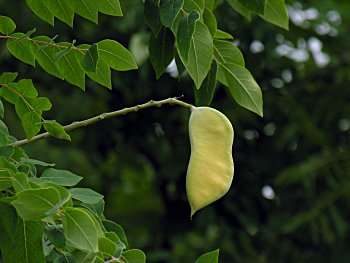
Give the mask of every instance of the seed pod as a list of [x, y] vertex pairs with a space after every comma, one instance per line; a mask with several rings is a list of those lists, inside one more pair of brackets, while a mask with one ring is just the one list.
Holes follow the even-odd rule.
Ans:
[[188, 166], [186, 182], [187, 195], [191, 208], [191, 219], [195, 212], [217, 200], [227, 193], [232, 183], [234, 168], [232, 153], [233, 138], [234, 134], [232, 125], [226, 116], [217, 110], [209, 107], [192, 107], [189, 123], [189, 132], [191, 147], [191, 154], [190, 161]]

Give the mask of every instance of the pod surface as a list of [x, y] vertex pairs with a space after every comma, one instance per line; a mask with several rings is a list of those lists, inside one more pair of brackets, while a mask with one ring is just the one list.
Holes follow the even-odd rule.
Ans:
[[219, 111], [209, 107], [192, 107], [189, 123], [189, 132], [191, 147], [191, 155], [188, 167], [186, 181], [187, 196], [191, 207], [191, 218], [195, 212], [204, 207], [217, 200], [227, 193], [231, 185], [233, 177], [234, 169], [232, 154], [233, 137], [234, 137], [233, 127], [227, 117]]

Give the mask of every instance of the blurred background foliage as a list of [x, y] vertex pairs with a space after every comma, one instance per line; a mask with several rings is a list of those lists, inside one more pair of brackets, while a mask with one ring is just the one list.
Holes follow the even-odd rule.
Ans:
[[[224, 87], [218, 87], [212, 105], [227, 115], [233, 124], [235, 131], [234, 153], [235, 175], [233, 187], [225, 197], [201, 211], [191, 220], [185, 192], [185, 176], [190, 153], [187, 125], [189, 114], [187, 110], [169, 106], [158, 109], [148, 109], [122, 117], [108, 120], [71, 133], [72, 143], [52, 139], [31, 144], [25, 147], [30, 157], [57, 164], [58, 169], [68, 169], [85, 178], [83, 184], [105, 194], [106, 214], [124, 227], [132, 247], [141, 248], [146, 252], [149, 262], [193, 262], [199, 255], [217, 248], [221, 249], [220, 262], [346, 262], [350, 257], [349, 219], [350, 167], [350, 87], [350, 2], [346, 0], [320, 1], [313, 0], [301, 1], [287, 1], [290, 18], [290, 31], [282, 30], [255, 17], [249, 22], [235, 12], [225, 2], [215, 10], [220, 28], [231, 33], [244, 54], [247, 66], [263, 89], [264, 101], [264, 119], [236, 105]], [[135, 72], [113, 72], [113, 91], [108, 90], [91, 81], [87, 83], [85, 92], [43, 72], [39, 67], [35, 69], [16, 60], [7, 53], [4, 42], [0, 43], [0, 71], [20, 71], [20, 78], [32, 78], [41, 95], [49, 97], [55, 107], [45, 116], [56, 120], [63, 124], [150, 100], [184, 95], [185, 102], [194, 103], [193, 84], [186, 76], [177, 81], [172, 68], [158, 82], [147, 57], [147, 46], [149, 31], [143, 19], [143, 1], [121, 1], [125, 17], [118, 18], [99, 15], [99, 27], [84, 19], [76, 16], [73, 30], [57, 20], [54, 28], [46, 24], [32, 14], [23, 1], [17, 2], [0, 0], [1, 14], [12, 17], [16, 22], [18, 31], [25, 32], [37, 27], [36, 35], [59, 36], [60, 42], [76, 39], [78, 43], [93, 43], [105, 38], [115, 39], [131, 49], [141, 67]], [[25, 137], [11, 105], [6, 105], [6, 120], [12, 134], [18, 138]]]

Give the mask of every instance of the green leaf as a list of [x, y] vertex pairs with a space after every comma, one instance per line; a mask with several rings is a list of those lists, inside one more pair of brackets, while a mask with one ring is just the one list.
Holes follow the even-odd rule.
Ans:
[[[57, 65], [56, 64], [55, 57], [57, 52], [57, 48], [51, 45], [47, 44], [43, 44], [35, 43], [36, 44], [35, 57], [40, 66], [48, 73], [58, 78], [63, 79], [63, 77]], [[43, 41], [51, 44], [52, 40], [51, 39], [45, 36], [37, 36], [39, 37], [34, 37], [33, 40], [39, 41]]]
[[18, 74], [17, 72], [3, 72], [5, 73], [1, 74], [0, 79], [0, 84], [8, 84], [12, 82], [17, 78]]
[[52, 25], [54, 25], [54, 17], [53, 15], [46, 5], [46, 1], [42, 0], [26, 0], [27, 3], [30, 8], [38, 17]]
[[125, 233], [122, 227], [118, 224], [112, 221], [108, 220], [102, 220], [102, 223], [104, 227], [106, 230], [107, 231], [116, 233], [119, 239], [125, 244], [126, 248], [127, 250], [128, 248], [128, 241], [126, 237]]
[[216, 250], [202, 255], [194, 262], [196, 263], [218, 263], [219, 251], [220, 250]]
[[92, 21], [96, 24], [98, 24], [98, 8], [96, 0], [76, 0], [72, 1], [67, 1], [70, 6], [76, 13], [85, 18]]
[[73, 198], [87, 204], [95, 204], [102, 200], [104, 198], [103, 195], [100, 194], [88, 188], [72, 188], [68, 190], [71, 193], [72, 197]]
[[107, 63], [106, 63], [101, 59], [99, 59], [97, 63], [96, 72], [96, 73], [91, 72], [87, 72], [88, 77], [95, 81], [96, 82], [108, 88], [108, 89], [112, 89], [111, 76], [111, 72], [110, 68]]
[[[111, 72], [110, 68], [106, 62], [104, 62], [104, 60], [99, 58], [97, 64], [95, 73], [86, 71], [86, 73], [89, 77], [90, 78], [96, 82], [108, 88], [108, 89], [112, 89], [111, 78]], [[84, 55], [80, 52], [76, 54], [77, 58], [80, 62], [84, 59]], [[77, 47], [80, 49], [89, 49], [90, 46], [86, 44], [83, 44]]]
[[64, 170], [60, 170], [52, 168], [47, 168], [42, 174], [40, 178], [46, 181], [63, 186], [73, 186], [80, 182], [83, 178], [69, 171]]
[[217, 23], [215, 15], [207, 8], [205, 8], [204, 11], [203, 15], [203, 19], [205, 24], [208, 28], [212, 36], [214, 37], [216, 33], [217, 27]]
[[63, 139], [70, 141], [72, 141], [71, 140], [70, 136], [69, 136], [61, 125], [55, 121], [45, 121], [43, 125], [44, 125], [44, 129], [52, 136], [56, 138]]
[[11, 263], [11, 262], [32, 263], [45, 263], [46, 261], [43, 253], [42, 244], [43, 225], [42, 222], [36, 221], [22, 221], [22, 219], [18, 218], [15, 231], [13, 233], [13, 239], [6, 242], [6, 246], [2, 247], [2, 253], [3, 261]]
[[258, 14], [259, 14], [263, 15], [265, 10], [266, 2], [268, 0], [238, 0], [240, 3], [242, 5], [249, 10]]
[[122, 254], [122, 258], [128, 263], [145, 263], [146, 261], [146, 257], [144, 253], [141, 250], [137, 249], [132, 249], [130, 250], [124, 251]]
[[202, 84], [200, 88], [201, 89], [194, 89], [195, 98], [196, 106], [209, 106], [213, 98], [217, 82], [216, 76], [217, 70], [217, 65], [215, 61], [213, 61], [209, 72]]
[[223, 84], [228, 87], [231, 94], [237, 102], [241, 106], [250, 110], [256, 113], [261, 116], [263, 116], [263, 107], [262, 94], [261, 90], [259, 86], [256, 82], [253, 77], [247, 69], [237, 64], [228, 63], [226, 64], [219, 64], [219, 67], [217, 77], [219, 81]]
[[176, 39], [177, 48], [181, 56], [187, 61], [190, 47], [194, 32], [196, 24], [196, 23], [199, 19], [200, 15], [197, 11], [193, 11], [193, 12], [181, 19], [181, 20], [178, 27]]
[[157, 80], [162, 75], [174, 57], [174, 43], [175, 41], [174, 36], [170, 30], [164, 27], [156, 37], [153, 33], [151, 36], [149, 46], [149, 54], [152, 65], [156, 73]]
[[233, 9], [244, 17], [249, 21], [251, 21], [251, 11], [242, 5], [239, 0], [226, 0]]
[[4, 106], [2, 101], [0, 98], [0, 117], [3, 118], [4, 118]]
[[37, 113], [32, 111], [23, 115], [22, 121], [22, 125], [28, 139], [31, 139], [40, 131], [41, 127], [41, 112], [40, 115]]
[[233, 38], [234, 37], [230, 34], [219, 29], [217, 29], [214, 36], [215, 39], [225, 39], [232, 40]]
[[266, 5], [265, 11], [263, 15], [261, 15], [262, 18], [267, 21], [271, 23], [287, 30], [289, 29], [289, 20], [285, 2], [284, 0], [267, 0]]
[[161, 2], [160, 11], [160, 18], [163, 25], [171, 29], [173, 28], [176, 17], [178, 16], [184, 3], [184, 0], [165, 0]]
[[14, 154], [15, 148], [12, 146], [0, 146], [0, 156], [7, 157], [5, 158], [9, 158]]
[[65, 238], [63, 232], [63, 227], [60, 225], [48, 225], [46, 226], [45, 227], [44, 232], [48, 240], [56, 247], [60, 248], [64, 248], [66, 244], [65, 243]]
[[96, 73], [96, 70], [99, 56], [98, 51], [97, 44], [92, 44], [87, 51], [84, 56], [82, 63], [83, 68], [88, 72], [91, 72]]
[[159, 8], [156, 3], [155, 0], [145, 0], [144, 7], [144, 14], [146, 23], [148, 26], [152, 31], [155, 36], [159, 36], [158, 35], [162, 27], [162, 24], [160, 19]]
[[[85, 73], [79, 62], [76, 57], [75, 52], [71, 49], [66, 53], [62, 55], [62, 56], [56, 63], [57, 66], [65, 80], [74, 85], [77, 86], [83, 90], [85, 90]], [[64, 42], [62, 43], [58, 43], [58, 45], [63, 45], [69, 47], [71, 44]]]
[[185, 0], [184, 3], [183, 8], [186, 12], [190, 13], [194, 11], [196, 11], [200, 13], [201, 14], [203, 14], [205, 6], [205, 0]]
[[102, 59], [112, 68], [116, 70], [123, 71], [134, 69], [137, 69], [137, 66], [130, 52], [124, 47], [119, 43], [113, 40], [107, 39], [101, 41], [97, 44], [98, 46], [98, 51], [101, 59]]
[[21, 218], [25, 220], [35, 220], [43, 218], [47, 216], [46, 212], [53, 208], [55, 205], [61, 201], [60, 193], [53, 187], [47, 187], [49, 188], [27, 189], [23, 190], [16, 194], [17, 199], [11, 203], [16, 209]]
[[123, 16], [123, 15], [119, 0], [99, 0], [98, 3], [98, 8], [100, 12], [108, 15], [117, 16]]
[[35, 58], [34, 54], [35, 46], [31, 41], [26, 40], [26, 35], [22, 33], [15, 33], [10, 36], [16, 39], [8, 39], [6, 44], [9, 51], [13, 56], [22, 61], [33, 66], [35, 66]]
[[0, 16], [0, 33], [7, 35], [9, 35], [15, 31], [16, 27], [16, 25], [12, 19], [6, 16]]
[[70, 209], [67, 209], [63, 216], [63, 220], [62, 220], [65, 238], [68, 245], [81, 250], [90, 252], [98, 252], [98, 239], [101, 235], [99, 234], [101, 230], [95, 220], [93, 216], [85, 210], [80, 208], [74, 208]]
[[4, 168], [0, 168], [0, 191], [1, 191], [8, 188], [12, 186], [12, 182], [11, 179], [13, 172], [11, 170]]
[[11, 179], [12, 181], [12, 183], [16, 193], [18, 193], [24, 190], [29, 189], [30, 189], [30, 184], [29, 186], [28, 178], [26, 174], [21, 172], [17, 172], [19, 173], [15, 173]]
[[123, 252], [126, 248], [126, 246], [123, 242], [119, 241], [117, 241], [116, 244], [117, 246], [117, 250], [115, 256], [116, 257], [120, 258]]
[[[5, 240], [10, 243], [13, 239], [14, 232], [15, 234], [18, 217], [16, 211], [13, 206], [9, 204], [4, 202], [0, 202], [0, 216], [1, 214], [0, 221], [0, 230], [3, 226], [5, 232], [9, 237], [9, 238]], [[3, 235], [2, 238], [3, 240]]]
[[215, 2], [217, 1], [213, 0], [205, 0], [205, 7], [212, 11], [213, 11], [215, 7]]
[[19, 83], [13, 83], [8, 85], [15, 91], [15, 92], [17, 96], [29, 98], [36, 98], [38, 95], [36, 88], [35, 88], [31, 79], [23, 79], [18, 82]]
[[100, 237], [98, 240], [99, 253], [100, 252], [103, 254], [104, 258], [109, 258], [115, 255], [117, 251], [117, 244], [108, 238], [106, 237]]
[[21, 157], [20, 160], [21, 163], [28, 164], [36, 165], [45, 167], [50, 166], [55, 166], [55, 164], [53, 163], [47, 163], [39, 160], [31, 159], [27, 157]]
[[72, 8], [68, 5], [67, 1], [63, 0], [56, 0], [54, 1], [45, 1], [45, 4], [52, 14], [59, 19], [64, 22], [71, 27], [73, 27], [74, 12]]
[[221, 64], [231, 63], [239, 65], [243, 67], [245, 66], [245, 64], [243, 56], [241, 52], [238, 47], [233, 44], [232, 42], [220, 40], [214, 40], [214, 56], [218, 63]]
[[197, 88], [199, 88], [209, 71], [213, 57], [213, 40], [211, 35], [208, 29], [201, 21], [197, 21], [195, 28], [194, 33], [191, 40], [190, 48], [188, 54], [188, 60], [183, 53], [179, 52], [180, 57], [182, 61], [194, 82]]

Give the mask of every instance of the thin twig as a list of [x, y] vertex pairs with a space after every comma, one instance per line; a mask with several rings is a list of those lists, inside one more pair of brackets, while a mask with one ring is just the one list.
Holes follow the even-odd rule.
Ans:
[[[190, 109], [195, 106], [179, 100], [182, 96], [181, 97], [171, 98], [166, 99], [158, 101], [154, 101], [152, 100], [146, 103], [134, 106], [111, 112], [101, 114], [91, 118], [84, 120], [80, 121], [76, 121], [70, 124], [63, 127], [66, 132], [73, 130], [78, 128], [87, 126], [105, 119], [123, 115], [143, 109], [151, 107], [160, 107], [167, 104], [172, 105], [176, 105]], [[46, 138], [51, 137], [51, 135], [47, 132], [34, 136], [31, 140], [26, 139], [20, 140], [13, 143], [12, 146], [18, 147]]]

